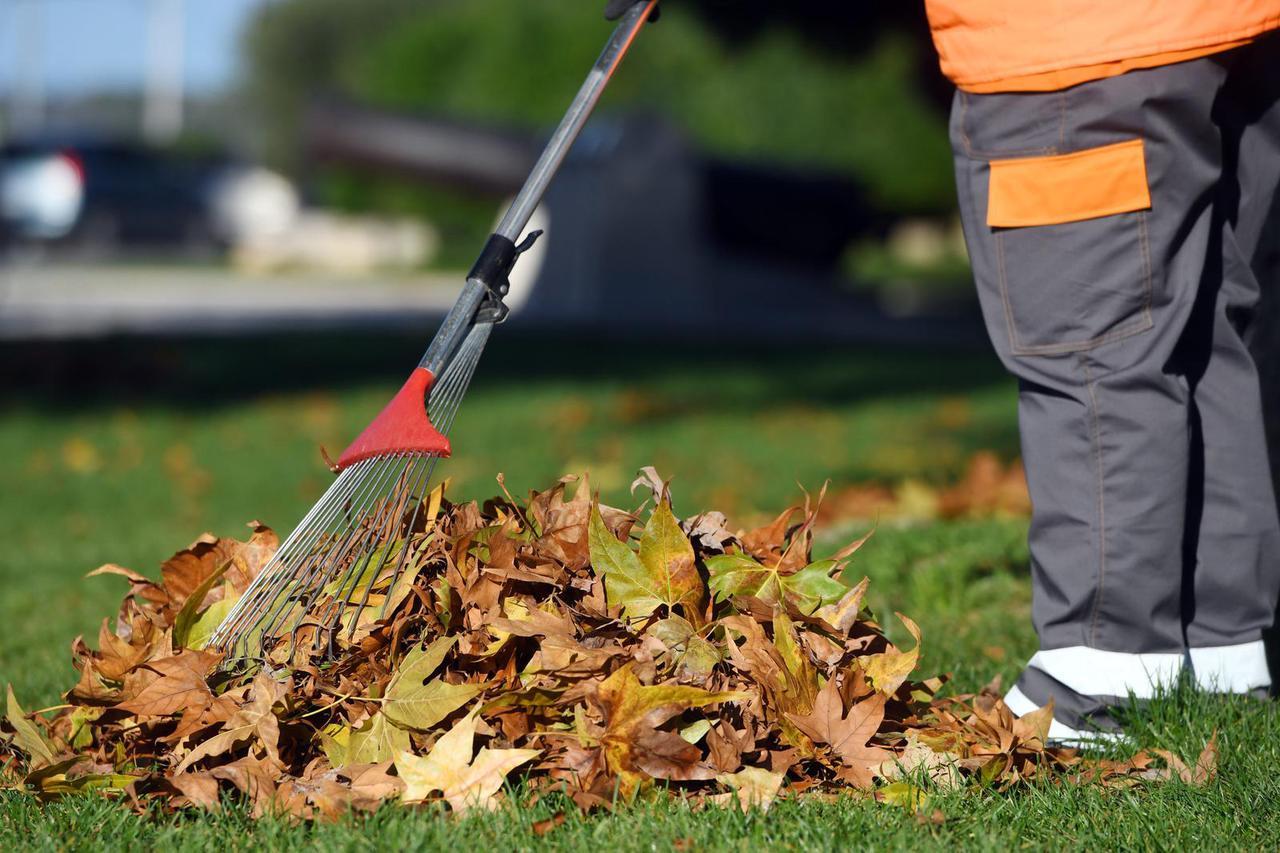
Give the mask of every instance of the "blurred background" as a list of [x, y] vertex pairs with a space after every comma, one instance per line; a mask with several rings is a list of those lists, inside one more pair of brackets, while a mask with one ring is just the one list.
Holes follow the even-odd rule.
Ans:
[[[0, 675], [53, 702], [70, 677], [63, 644], [110, 612], [122, 589], [83, 572], [110, 561], [146, 572], [205, 530], [233, 536], [255, 517], [287, 532], [327, 485], [321, 447], [335, 456], [378, 410], [416, 362], [508, 197], [515, 192], [609, 33], [598, 3], [564, 0], [7, 0], [0, 4], [0, 443], [9, 467], [1, 492]], [[511, 320], [495, 335], [453, 432], [455, 456], [444, 468], [455, 500], [494, 494], [499, 471], [516, 495], [586, 470], [609, 503], [629, 506], [628, 483], [644, 464], [673, 479], [678, 514], [717, 508], [748, 525], [823, 487], [827, 543], [879, 528], [850, 571], [873, 576], [872, 604], [905, 611], [950, 640], [932, 666], [958, 670], [971, 686], [1018, 667], [1031, 648], [1024, 540], [1028, 507], [1017, 457], [1016, 392], [985, 344], [957, 220], [946, 119], [951, 89], [938, 72], [921, 4], [674, 0], [629, 56], [533, 223], [548, 233], [515, 269]]]

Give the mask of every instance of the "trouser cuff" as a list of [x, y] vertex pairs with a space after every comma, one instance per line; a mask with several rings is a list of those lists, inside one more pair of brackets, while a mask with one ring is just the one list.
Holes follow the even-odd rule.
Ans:
[[[1130, 653], [1109, 651], [1082, 646], [1038, 651], [1028, 662], [1023, 678], [1035, 679], [1038, 672], [1079, 695], [1113, 703], [1127, 700], [1130, 695], [1140, 699], [1150, 699], [1159, 691], [1174, 685], [1183, 669], [1186, 659], [1184, 653]], [[1030, 684], [1034, 691], [1038, 686]], [[1053, 686], [1047, 681], [1045, 687]]]
[[1004, 700], [1012, 712], [1020, 716], [1053, 702], [1055, 723], [1050, 732], [1050, 740], [1070, 744], [1117, 737], [1120, 727], [1110, 712], [1113, 707], [1127, 704], [1131, 696], [1139, 700], [1151, 699], [1160, 689], [1174, 684], [1183, 670], [1185, 657], [1182, 653], [1132, 654], [1076, 646], [1036, 652]]
[[1197, 686], [1206, 691], [1229, 693], [1249, 693], [1270, 688], [1272, 683], [1263, 642], [1259, 640], [1236, 645], [1193, 648], [1189, 649], [1190, 660]]

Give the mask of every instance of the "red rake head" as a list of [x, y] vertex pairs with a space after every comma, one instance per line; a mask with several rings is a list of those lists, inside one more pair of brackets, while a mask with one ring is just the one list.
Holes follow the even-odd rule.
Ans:
[[449, 457], [451, 451], [448, 439], [430, 423], [425, 404], [425, 398], [434, 381], [433, 373], [420, 366], [414, 370], [407, 381], [387, 405], [341, 455], [338, 461], [339, 471], [369, 458], [411, 452], [430, 453], [440, 457]]

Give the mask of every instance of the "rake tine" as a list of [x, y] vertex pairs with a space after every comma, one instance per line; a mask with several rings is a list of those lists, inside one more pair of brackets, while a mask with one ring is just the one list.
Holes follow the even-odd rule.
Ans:
[[[307, 609], [320, 593], [333, 579], [352, 544], [359, 535], [361, 524], [376, 505], [377, 496], [383, 492], [385, 485], [397, 466], [405, 457], [398, 455], [386, 461], [379, 475], [370, 478], [362, 491], [359, 504], [347, 504], [346, 527], [327, 531], [335, 539], [323, 550], [313, 547], [296, 569], [295, 585], [307, 595], [307, 601], [300, 609], [290, 633], [294, 633], [307, 614]], [[291, 611], [288, 607], [277, 607], [273, 618], [264, 628], [262, 637], [264, 644], [275, 634], [281, 622]], [[353, 505], [360, 509], [354, 514], [349, 511]]]
[[[397, 517], [402, 514], [401, 509], [407, 490], [407, 485], [411, 480], [416, 483], [421, 465], [421, 456], [407, 464], [390, 496], [380, 503], [363, 533], [363, 542], [357, 556], [352, 560], [340, 577], [329, 583], [337, 585], [332, 602], [317, 613], [317, 618], [334, 626], [339, 626], [345, 610], [349, 612], [350, 598], [354, 594], [361, 580], [369, 570], [374, 555], [382, 548], [385, 561], [385, 548], [395, 541], [394, 530]], [[375, 567], [365, 586], [365, 597], [376, 580], [379, 567]]]
[[[348, 469], [353, 473], [350, 484], [327, 508], [320, 523], [307, 528], [300, 526], [290, 538], [291, 547], [281, 549], [276, 562], [262, 573], [263, 582], [253, 600], [248, 601], [236, 626], [237, 631], [249, 631], [241, 636], [246, 644], [254, 628], [261, 627], [259, 652], [278, 621], [277, 610], [298, 599], [299, 595], [289, 596], [283, 601], [278, 601], [288, 586], [296, 581], [309, 562], [308, 558], [317, 553], [316, 547], [321, 539], [330, 533], [334, 520], [341, 516], [344, 507], [349, 507], [354, 496], [360, 496], [361, 501], [373, 482], [369, 475], [377, 466], [379, 460], [370, 460]], [[264, 612], [255, 612], [273, 601], [277, 604]], [[250, 650], [243, 642], [242, 652], [247, 655]], [[273, 576], [268, 576], [268, 569], [276, 569]], [[305, 593], [306, 585], [300, 587]]]
[[[408, 509], [396, 511], [394, 525], [404, 527], [396, 566], [401, 566], [411, 547], [409, 540], [413, 524], [422, 506], [423, 496], [416, 490], [428, 480], [434, 465], [429, 462], [416, 472], [416, 481], [404, 491], [405, 501], [417, 493], [417, 500], [414, 506], [413, 515], [406, 526], [404, 516]], [[353, 640], [357, 624], [366, 607], [377, 577], [381, 572], [379, 567], [366, 583], [360, 600], [351, 611], [350, 623], [347, 634], [349, 641]], [[394, 571], [389, 581], [388, 596], [392, 585], [398, 580], [398, 571]], [[394, 542], [397, 537], [393, 534], [389, 539]], [[359, 574], [363, 575], [366, 569], [362, 568]]]
[[[418, 517], [422, 514], [425, 498], [428, 493], [424, 487], [424, 494], [420, 496], [413, 513], [406, 526], [405, 539], [406, 543], [400, 554], [396, 565], [388, 582], [388, 591], [392, 590], [398, 582], [407, 563], [410, 550], [410, 538], [414, 535], [413, 530], [417, 523]], [[426, 469], [424, 486], [428, 486], [431, 482], [438, 459], [433, 458]], [[389, 596], [380, 609], [379, 618], [384, 618], [387, 612], [387, 607], [390, 601]], [[429, 524], [434, 519], [426, 519], [424, 523]], [[425, 530], [422, 539], [427, 535]]]
[[[351, 489], [339, 500], [334, 502], [320, 522], [312, 527], [301, 541], [305, 543], [294, 547], [282, 562], [287, 568], [286, 572], [279, 573], [264, 589], [259, 604], [276, 600], [286, 587], [304, 571], [312, 556], [317, 553], [316, 547], [326, 534], [330, 536], [335, 519], [340, 518], [345, 508], [349, 508], [353, 498], [359, 496], [361, 501], [370, 488], [371, 480], [367, 475], [377, 466], [377, 460], [370, 460], [368, 464], [362, 466], [359, 476], [354, 479]], [[255, 623], [261, 624], [271, 616], [271, 610], [255, 619]], [[288, 562], [294, 563], [289, 567]]]
[[311, 520], [328, 509], [334, 502], [343, 500], [358, 485], [361, 466], [354, 466], [342, 472], [294, 531], [289, 536], [251, 584], [249, 588], [223, 623], [219, 625], [210, 641], [210, 645], [229, 652], [234, 644], [234, 640], [228, 645], [227, 640], [235, 637], [242, 628], [246, 626], [254, 608], [262, 603], [265, 592], [273, 585], [271, 577], [273, 570], [288, 558], [294, 543], [308, 531]]

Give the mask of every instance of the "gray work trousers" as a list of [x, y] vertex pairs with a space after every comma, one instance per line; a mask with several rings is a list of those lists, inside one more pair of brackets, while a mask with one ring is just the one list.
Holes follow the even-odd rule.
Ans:
[[950, 123], [962, 220], [986, 324], [998, 356], [1018, 380], [1021, 445], [1034, 508], [1030, 532], [1034, 624], [1041, 644], [1008, 700], [1018, 714], [1055, 699], [1058, 719], [1072, 725], [1129, 693], [1145, 698], [1189, 667], [1205, 688], [1246, 693], [1271, 684], [1260, 636], [1271, 625], [1280, 583], [1280, 529], [1267, 458], [1258, 375], [1245, 343], [1261, 288], [1280, 287], [1274, 263], [1280, 241], [1280, 39], [1273, 35], [1243, 47], [1201, 59], [1106, 78], [1050, 93], [956, 94]]

